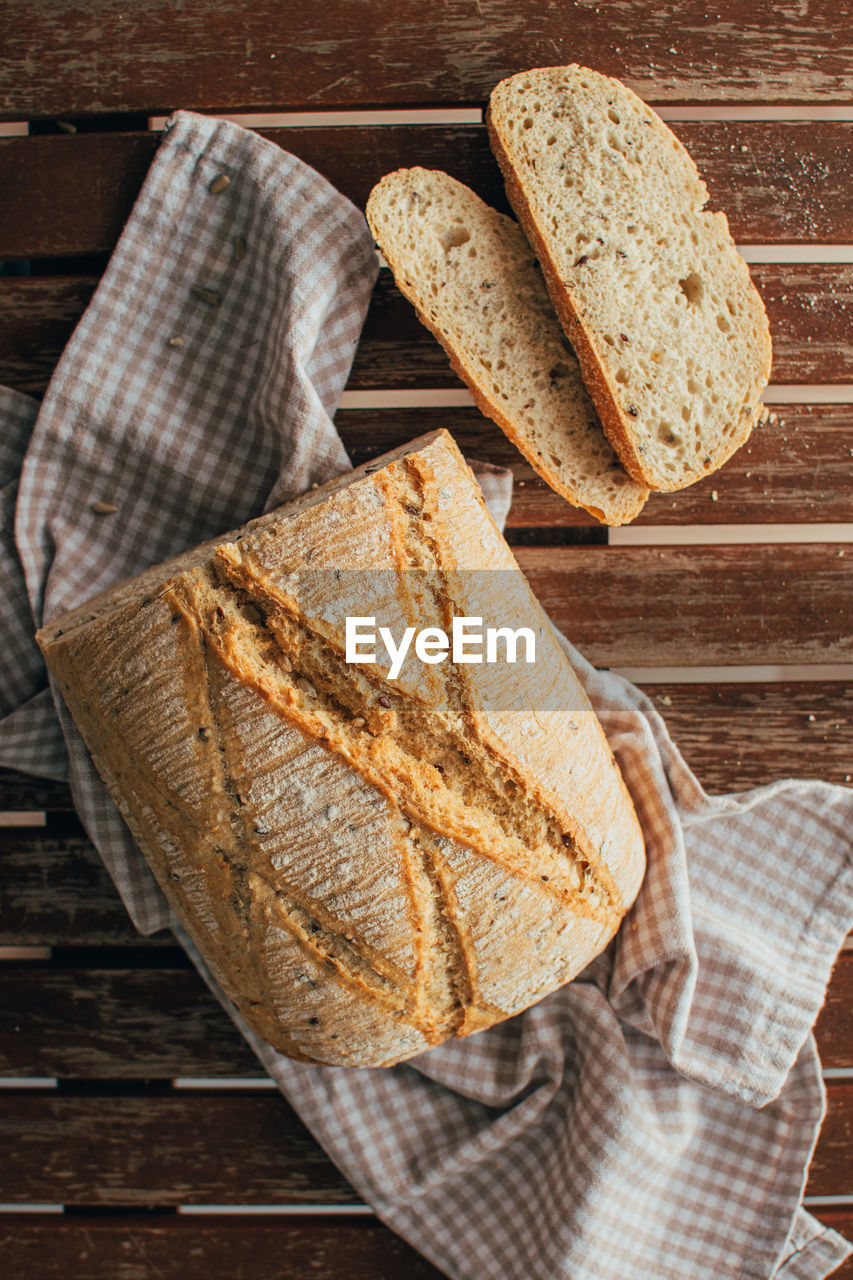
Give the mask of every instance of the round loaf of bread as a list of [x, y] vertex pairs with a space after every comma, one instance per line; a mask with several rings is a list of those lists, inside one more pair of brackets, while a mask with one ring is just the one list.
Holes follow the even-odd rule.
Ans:
[[[100, 772], [169, 901], [220, 985], [251, 1028], [278, 1050], [304, 1062], [385, 1066], [515, 1014], [576, 975], [609, 941], [638, 890], [644, 867], [643, 837], [631, 802], [598, 720], [451, 437], [440, 431], [323, 487], [236, 532], [120, 585], [41, 630], [38, 641]], [[347, 661], [346, 619], [368, 616], [399, 640], [408, 627], [451, 629], [454, 616], [535, 635], [535, 662], [422, 662], [412, 650], [395, 675], [379, 650], [374, 663]]]

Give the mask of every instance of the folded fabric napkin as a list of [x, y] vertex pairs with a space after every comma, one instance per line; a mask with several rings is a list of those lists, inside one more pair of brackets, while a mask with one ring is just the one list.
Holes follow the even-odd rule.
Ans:
[[[259, 1041], [217, 994], [282, 1092], [377, 1214], [450, 1276], [468, 1280], [720, 1280], [725, 1277], [816, 1279], [829, 1274], [851, 1250], [801, 1208], [805, 1174], [825, 1105], [812, 1028], [837, 951], [853, 921], [853, 792], [814, 782], [788, 781], [737, 796], [709, 799], [689, 772], [648, 700], [625, 680], [593, 669], [566, 643], [611, 742], [641, 817], [650, 858], [645, 887], [614, 943], [576, 980], [515, 1019], [387, 1070], [324, 1068], [290, 1062]], [[54, 705], [31, 632], [38, 625], [121, 578], [229, 528], [349, 468], [331, 419], [349, 368], [378, 268], [362, 215], [305, 164], [233, 125], [181, 112], [172, 118], [131, 218], [90, 307], [68, 345], [42, 405], [9, 390], [0, 394], [0, 522], [0, 762], [49, 776], [69, 775], [79, 813], [141, 932], [173, 927], [209, 983], [213, 981], [174, 918], [104, 788], [60, 699]], [[499, 521], [507, 513], [508, 477], [486, 467], [479, 475]]]

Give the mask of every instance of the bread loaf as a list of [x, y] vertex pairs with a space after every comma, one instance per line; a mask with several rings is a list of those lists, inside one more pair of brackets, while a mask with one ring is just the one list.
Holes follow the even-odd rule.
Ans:
[[720, 467], [748, 437], [760, 411], [759, 399], [770, 374], [771, 346], [766, 315], [745, 263], [735, 249], [724, 213], [705, 211], [708, 191], [687, 151], [660, 118], [623, 84], [581, 66], [535, 69], [500, 82], [491, 95], [488, 113], [490, 140], [504, 174], [508, 196], [541, 263], [552, 301], [580, 361], [582, 373], [606, 432], [626, 469], [639, 483], [660, 491], [683, 488]]
[[[282, 1052], [305, 1062], [384, 1066], [518, 1012], [579, 972], [609, 941], [638, 890], [644, 867], [643, 841], [631, 801], [597, 719], [452, 439], [442, 430], [367, 465], [240, 529], [118, 586], [41, 629], [37, 640], [108, 788], [175, 912], [250, 1028]], [[448, 625], [453, 616], [479, 616], [497, 626], [530, 628], [536, 635], [536, 663], [480, 665], [407, 659], [395, 680], [379, 649], [373, 666], [346, 662], [346, 617], [373, 616], [390, 627]]]
[[547, 483], [574, 505], [584, 508], [605, 524], [618, 525], [634, 519], [645, 503], [649, 491], [626, 474], [605, 435], [595, 409], [583, 385], [577, 360], [560, 327], [530, 246], [516, 223], [485, 204], [474, 192], [444, 172], [414, 168], [386, 174], [371, 192], [366, 211], [369, 224], [400, 288], [449, 355], [453, 367], [469, 386], [479, 408], [497, 423]]

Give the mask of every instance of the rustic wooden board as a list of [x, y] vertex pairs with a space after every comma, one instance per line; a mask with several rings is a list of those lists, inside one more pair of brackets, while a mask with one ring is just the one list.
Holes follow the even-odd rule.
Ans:
[[[147, 1280], [154, 1276], [161, 1280], [255, 1280], [262, 1276], [275, 1276], [277, 1280], [336, 1280], [437, 1280], [442, 1274], [374, 1219], [263, 1218], [258, 1215], [183, 1217], [165, 1214], [140, 1217], [114, 1215], [107, 1219], [4, 1214], [0, 1220], [0, 1248], [12, 1274], [37, 1276], [39, 1280]], [[815, 1216], [847, 1237], [853, 1239], [853, 1209], [832, 1207], [811, 1209]], [[853, 1280], [853, 1259], [833, 1273], [833, 1280]]]
[[161, 113], [177, 106], [210, 109], [306, 108], [482, 102], [499, 79], [523, 68], [577, 61], [618, 76], [652, 102], [832, 102], [853, 97], [853, 76], [846, 56], [851, 14], [847, 0], [818, 0], [805, 10], [794, 0], [757, 7], [742, 0], [726, 8], [725, 18], [699, 0], [685, 0], [674, 24], [672, 10], [633, 0], [594, 7], [586, 3], [518, 7], [516, 0], [492, 0], [485, 5], [456, 0], [437, 6], [430, 0], [376, 0], [368, 6], [332, 0], [305, 0], [283, 20], [277, 0], [258, 0], [249, 8], [240, 0], [187, 0], [178, 8], [161, 0], [93, 0], [82, 9], [70, 0], [7, 0], [0, 16], [0, 45], [6, 52], [0, 75], [0, 113], [10, 120], [124, 111]]
[[[60, 1203], [74, 1205], [310, 1204], [341, 1205], [359, 1202], [360, 1197], [327, 1158], [283, 1099], [277, 1093], [204, 1090], [131, 1094], [28, 1092], [9, 1089], [0, 1094], [0, 1136], [5, 1154], [0, 1171], [0, 1196], [5, 1203]], [[849, 1154], [853, 1125], [853, 1082], [829, 1082], [828, 1109], [805, 1191], [814, 1196], [853, 1193], [853, 1174]]]
[[743, 546], [674, 547], [515, 547], [516, 557], [548, 615], [595, 666], [634, 666], [821, 663], [843, 663], [853, 658], [853, 593], [850, 586], [853, 555], [841, 555], [833, 545], [760, 544]]
[[35, 812], [49, 809], [58, 812], [73, 812], [74, 807], [69, 787], [66, 783], [38, 777], [0, 766], [0, 812], [11, 811], [22, 811]]
[[[849, 264], [760, 264], [750, 269], [766, 304], [774, 340], [773, 381], [780, 383], [846, 383], [853, 379], [853, 267]], [[0, 278], [0, 382], [33, 394], [41, 394], [73, 329], [93, 294], [97, 277], [44, 276]], [[394, 286], [389, 270], [381, 272], [348, 382], [349, 390], [460, 388], [463, 384], [451, 368], [444, 351], [417, 319], [413, 309]]]
[[33, 1276], [41, 1280], [170, 1280], [250, 1280], [273, 1276], [278, 1280], [342, 1280], [439, 1280], [444, 1275], [373, 1217], [265, 1217], [256, 1215], [185, 1217], [168, 1214], [96, 1217], [3, 1214], [0, 1218], [0, 1248], [9, 1276]]
[[278, 1093], [217, 1091], [140, 1092], [127, 1096], [88, 1090], [79, 1094], [50, 1091], [27, 1093], [12, 1089], [0, 1093], [0, 1137], [5, 1156], [0, 1169], [0, 1200], [9, 1203], [62, 1203], [67, 1205], [292, 1204], [348, 1205], [361, 1199]]
[[[55, 1077], [79, 1080], [202, 1077], [266, 1078], [250, 1049], [194, 969], [164, 967], [152, 949], [149, 960], [157, 967], [128, 969], [8, 965], [3, 968], [4, 994], [0, 1025], [0, 1076]], [[816, 1031], [823, 1067], [853, 1067], [853, 952], [843, 952], [838, 960]]]
[[[0, 923], [0, 945], [138, 945], [140, 936], [134, 928], [106, 870], [76, 819], [69, 816], [58, 829], [22, 828], [0, 829], [0, 900], [3, 914]], [[174, 946], [174, 937], [163, 931], [150, 940], [150, 946]]]
[[[7, 965], [3, 969], [4, 994], [0, 1016], [0, 1075], [53, 1076], [68, 1078], [153, 1078], [234, 1076], [263, 1078], [265, 1074], [251, 1050], [194, 969], [140, 968], [128, 970]], [[151, 950], [151, 961], [156, 963], [158, 950]]]
[[[742, 243], [845, 242], [851, 233], [846, 175], [853, 128], [851, 122], [755, 121], [678, 122], [671, 125], [695, 160], [708, 185], [711, 207], [725, 209], [734, 236]], [[0, 258], [30, 258], [111, 252], [134, 202], [159, 141], [160, 134], [82, 133], [8, 138], [0, 141], [0, 187], [5, 197], [0, 208]], [[473, 187], [488, 202], [508, 213], [503, 181], [482, 126], [425, 125], [365, 126], [261, 129], [261, 135], [310, 164], [362, 209], [372, 186], [385, 172], [412, 165], [443, 169]]]
[[810, 1167], [805, 1193], [810, 1196], [853, 1195], [853, 1163], [849, 1157], [853, 1144], [853, 1081], [829, 1081], [827, 1085], [827, 1112]]
[[[652, 495], [635, 525], [849, 521], [853, 505], [853, 468], [850, 461], [850, 440], [853, 433], [853, 408], [845, 405], [774, 406], [775, 421], [755, 431], [747, 444], [715, 475], [678, 493]], [[443, 426], [450, 431], [467, 457], [487, 460], [512, 469], [515, 482], [508, 529], [595, 526], [594, 518], [568, 504], [537, 476], [499, 429], [472, 406], [443, 409], [341, 410], [334, 420], [355, 465], [424, 433]]]
[[828, 990], [826, 1001], [817, 1022], [815, 1032], [823, 1068], [850, 1068], [853, 1063], [853, 950], [841, 952], [836, 963]]
[[816, 778], [832, 783], [849, 783], [853, 774], [853, 686], [848, 682], [782, 682], [775, 683], [653, 684], [644, 689], [664, 719], [685, 760], [709, 793], [722, 793], [750, 788], [788, 777]]

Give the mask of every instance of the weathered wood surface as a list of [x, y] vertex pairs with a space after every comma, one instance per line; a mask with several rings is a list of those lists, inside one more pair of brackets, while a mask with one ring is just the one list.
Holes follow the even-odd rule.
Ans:
[[[0, 920], [0, 945], [138, 945], [139, 937], [104, 866], [76, 819], [68, 815], [57, 828], [0, 829], [0, 901], [3, 910]], [[174, 938], [165, 931], [150, 940], [152, 946], [174, 946]]]
[[0, 111], [7, 120], [111, 112], [163, 112], [177, 106], [209, 110], [250, 110], [482, 102], [499, 79], [524, 68], [578, 61], [619, 77], [653, 102], [834, 102], [853, 97], [853, 77], [847, 53], [851, 16], [848, 0], [817, 0], [806, 8], [794, 0], [758, 7], [744, 0], [726, 7], [725, 18], [699, 0], [685, 0], [674, 23], [672, 8], [634, 0], [596, 6], [577, 0], [561, 5], [519, 5], [516, 0], [452, 0], [437, 6], [430, 0], [377, 0], [366, 6], [338, 0], [308, 0], [288, 8], [286, 22], [277, 0], [186, 0], [179, 7], [161, 0], [94, 0], [82, 7], [70, 0], [8, 0], [0, 13], [0, 45], [6, 52], [0, 72]]
[[67, 1205], [322, 1204], [330, 1207], [358, 1203], [361, 1199], [279, 1094], [254, 1091], [245, 1094], [228, 1091], [151, 1091], [130, 1094], [29, 1092], [8, 1089], [0, 1093], [0, 1143], [5, 1154], [0, 1170], [0, 1201], [8, 1203], [62, 1203]]
[[[711, 207], [725, 209], [733, 235], [740, 243], [846, 242], [851, 232], [847, 176], [853, 124], [839, 121], [674, 121], [671, 126], [692, 155], [709, 188]], [[44, 135], [0, 139], [0, 258], [30, 258], [107, 253], [113, 249], [159, 143], [159, 133]], [[474, 188], [483, 199], [508, 213], [502, 177], [488, 145], [485, 128], [475, 125], [377, 125], [343, 127], [281, 127], [258, 130], [262, 136], [305, 160], [362, 209], [375, 182], [386, 172], [412, 165], [442, 169]]]
[[664, 719], [685, 760], [709, 793], [721, 793], [747, 789], [788, 777], [815, 778], [839, 784], [850, 783], [853, 773], [853, 685], [849, 682], [799, 682], [784, 681], [771, 683], [651, 684], [644, 689]]
[[115, 1280], [209, 1280], [214, 1277], [243, 1280], [271, 1277], [280, 1280], [342, 1280], [439, 1280], [444, 1275], [373, 1217], [282, 1217], [251, 1215], [182, 1217], [166, 1213], [157, 1215], [96, 1217], [8, 1214], [0, 1215], [0, 1250], [8, 1276], [33, 1276], [41, 1280], [93, 1280], [104, 1276]]
[[[766, 304], [774, 340], [773, 383], [842, 383], [853, 381], [853, 266], [846, 264], [756, 264], [750, 269]], [[98, 277], [82, 276], [0, 277], [0, 381], [30, 394], [41, 394], [74, 327], [91, 299]], [[376, 287], [347, 386], [349, 390], [458, 388], [463, 385], [451, 368], [443, 350], [416, 317], [414, 310], [394, 286], [390, 271], [382, 271]]]
[[[76, 1078], [152, 1078], [236, 1076], [250, 1078], [265, 1075], [252, 1051], [194, 969], [159, 967], [124, 970], [64, 968], [31, 966], [5, 966], [2, 972], [3, 997], [0, 1015], [0, 1075]], [[152, 949], [149, 959], [156, 964], [160, 952]]]
[[829, 986], [825, 1003], [817, 1022], [815, 1032], [823, 1068], [850, 1068], [853, 1064], [853, 950], [841, 952], [836, 963]]
[[[750, 271], [766, 306], [773, 340], [773, 365], [770, 381], [776, 383], [843, 383], [853, 380], [853, 264], [794, 264], [751, 264]], [[390, 271], [380, 273], [348, 385], [352, 388], [387, 387], [444, 387], [461, 385], [440, 345], [418, 321], [413, 308], [395, 287]]]
[[[652, 495], [635, 525], [656, 525], [850, 521], [853, 508], [853, 469], [850, 452], [853, 429], [853, 407], [845, 405], [778, 405], [773, 410], [775, 421], [754, 431], [748, 443], [722, 469], [709, 478], [678, 493]], [[535, 473], [497, 427], [473, 407], [340, 410], [334, 420], [355, 465], [431, 430], [446, 426], [468, 458], [481, 458], [512, 469], [514, 478], [513, 502], [507, 524], [509, 529], [595, 526], [594, 518], [566, 503]]]
[[[784, 681], [765, 683], [655, 683], [644, 688], [667, 724], [675, 742], [707, 791], [716, 793], [744, 789], [787, 777], [812, 777], [843, 784], [853, 772], [853, 690], [849, 682]], [[55, 815], [74, 812], [68, 786], [0, 768], [0, 811], [51, 811]], [[56, 836], [40, 827], [29, 831], [0, 831], [0, 847], [30, 838], [55, 843]], [[65, 826], [73, 840], [81, 836], [78, 828]], [[17, 865], [16, 875], [26, 869]]]
[[[320, 1149], [280, 1095], [264, 1091], [152, 1091], [137, 1094], [40, 1091], [27, 1092], [9, 1089], [0, 1094], [0, 1133], [5, 1157], [0, 1168], [0, 1197], [6, 1203], [61, 1203], [70, 1205], [319, 1204], [331, 1206], [357, 1203], [361, 1198]], [[829, 1082], [828, 1111], [810, 1170], [807, 1195], [853, 1194], [853, 1170], [848, 1156], [853, 1130], [853, 1083]]]
[[[53, 1077], [83, 1080], [194, 1077], [265, 1078], [265, 1074], [249, 1047], [193, 968], [164, 966], [156, 949], [148, 953], [152, 968], [139, 966], [132, 969], [7, 965], [3, 969], [3, 1007], [0, 1013], [0, 1076]], [[818, 1047], [824, 1068], [853, 1067], [853, 952], [843, 952], [837, 963], [817, 1028]]]
[[635, 666], [821, 663], [845, 663], [853, 658], [853, 591], [850, 584], [853, 555], [841, 555], [834, 545], [759, 544], [743, 546], [673, 547], [515, 547], [516, 556], [536, 595], [554, 622], [596, 666]]
[[853, 1148], [853, 1081], [829, 1081], [827, 1085], [827, 1112], [809, 1170], [805, 1194], [811, 1196], [840, 1195], [853, 1195], [853, 1163], [850, 1158], [850, 1153]]
[[[296, 1219], [239, 1215], [235, 1217], [115, 1216], [105, 1219], [4, 1214], [0, 1220], [0, 1250], [13, 1275], [37, 1276], [39, 1280], [88, 1280], [101, 1276], [121, 1280], [209, 1280], [213, 1276], [227, 1276], [229, 1280], [257, 1280], [261, 1276], [285, 1280], [342, 1280], [437, 1280], [443, 1275], [374, 1219]], [[853, 1209], [830, 1207], [811, 1210], [822, 1222], [853, 1238]], [[853, 1280], [853, 1259], [834, 1272], [832, 1280]]]

